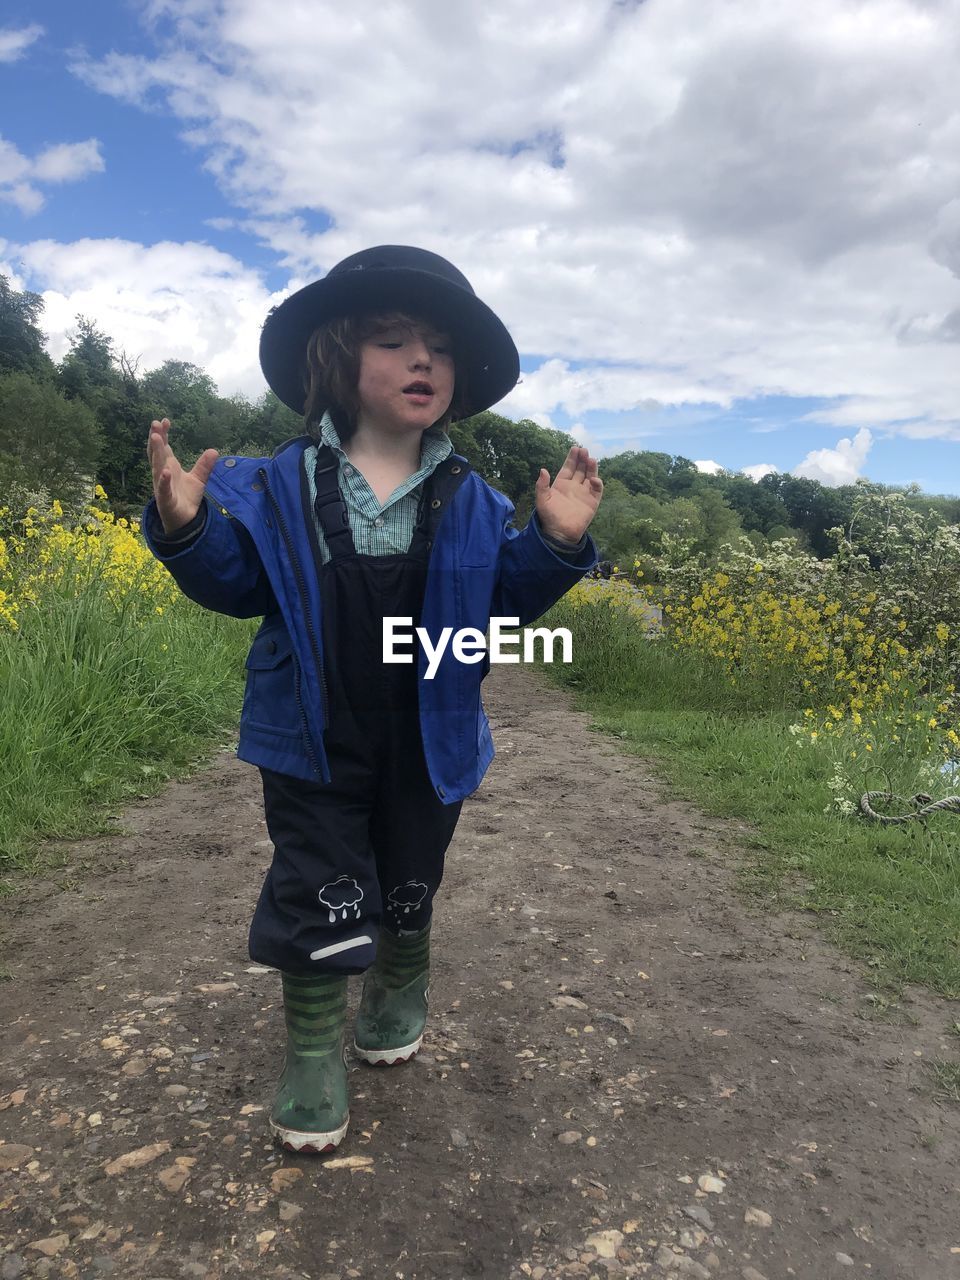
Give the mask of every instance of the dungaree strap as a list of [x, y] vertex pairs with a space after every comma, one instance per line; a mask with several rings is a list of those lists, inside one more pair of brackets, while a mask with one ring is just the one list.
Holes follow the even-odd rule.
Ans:
[[[332, 560], [355, 554], [355, 547], [349, 523], [349, 514], [338, 485], [338, 461], [330, 446], [322, 445], [318, 447], [315, 471], [316, 497], [314, 506], [317, 519], [323, 532]], [[416, 524], [409, 550], [413, 554], [431, 549], [440, 520], [457, 490], [472, 469], [467, 460], [452, 454], [439, 465], [421, 488]]]
[[329, 445], [319, 445], [317, 451], [314, 475], [316, 488], [314, 507], [316, 516], [324, 535], [332, 560], [355, 553], [355, 545], [350, 527], [348, 511], [339, 488], [338, 478], [339, 466], [337, 458]]

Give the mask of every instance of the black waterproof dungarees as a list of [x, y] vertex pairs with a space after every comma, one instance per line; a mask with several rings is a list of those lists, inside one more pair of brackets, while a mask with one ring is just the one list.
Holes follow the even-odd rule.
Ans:
[[433, 897], [442, 879], [444, 856], [459, 817], [461, 803], [444, 805], [436, 795], [427, 772], [419, 723], [416, 644], [409, 665], [383, 663], [382, 623], [385, 616], [411, 617], [413, 628], [419, 623], [429, 556], [439, 519], [470, 467], [461, 457], [444, 460], [423, 486], [415, 530], [407, 553], [378, 556], [357, 554], [339, 486], [336, 456], [325, 445], [317, 451], [315, 512], [332, 558], [323, 565], [318, 545], [314, 546], [321, 588], [328, 715], [324, 743], [331, 774], [330, 784], [312, 783], [261, 768], [267, 826], [275, 850], [250, 929], [250, 956], [256, 961], [292, 974], [361, 973], [374, 961], [379, 930], [420, 930], [430, 921]]

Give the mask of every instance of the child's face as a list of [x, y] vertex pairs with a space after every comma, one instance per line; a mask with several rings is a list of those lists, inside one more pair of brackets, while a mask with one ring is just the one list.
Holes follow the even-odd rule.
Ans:
[[360, 404], [358, 423], [394, 431], [423, 431], [443, 416], [449, 408], [454, 393], [455, 371], [450, 335], [421, 322], [389, 321], [361, 345], [358, 393]]

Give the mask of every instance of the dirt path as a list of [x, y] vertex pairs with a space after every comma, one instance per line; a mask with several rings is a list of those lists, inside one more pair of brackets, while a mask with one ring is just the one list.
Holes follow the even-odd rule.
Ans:
[[385, 1072], [352, 1066], [352, 1128], [336, 1160], [283, 1157], [269, 1143], [265, 1117], [282, 1050], [277, 978], [246, 959], [246, 927], [269, 855], [255, 772], [224, 753], [207, 771], [125, 814], [126, 835], [72, 846], [72, 868], [5, 901], [0, 1095], [0, 1277], [307, 1277], [311, 1280], [608, 1276], [913, 1280], [960, 1279], [960, 1110], [938, 1104], [923, 1059], [958, 1054], [946, 1030], [958, 1009], [917, 994], [907, 1004], [913, 1025], [868, 1020], [863, 980], [804, 920], [754, 914], [737, 899], [717, 826], [663, 793], [642, 761], [623, 757], [532, 672], [495, 667], [488, 698], [499, 754], [482, 789], [464, 808], [437, 914], [431, 1022], [423, 1054], [410, 1066]]

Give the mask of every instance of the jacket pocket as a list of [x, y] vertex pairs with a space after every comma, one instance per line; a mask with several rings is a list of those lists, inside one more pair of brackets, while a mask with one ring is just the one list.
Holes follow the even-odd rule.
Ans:
[[261, 630], [256, 637], [246, 660], [246, 684], [243, 703], [242, 718], [244, 726], [288, 738], [301, 738], [301, 719], [296, 697], [295, 664], [292, 642], [286, 628], [281, 626]]

